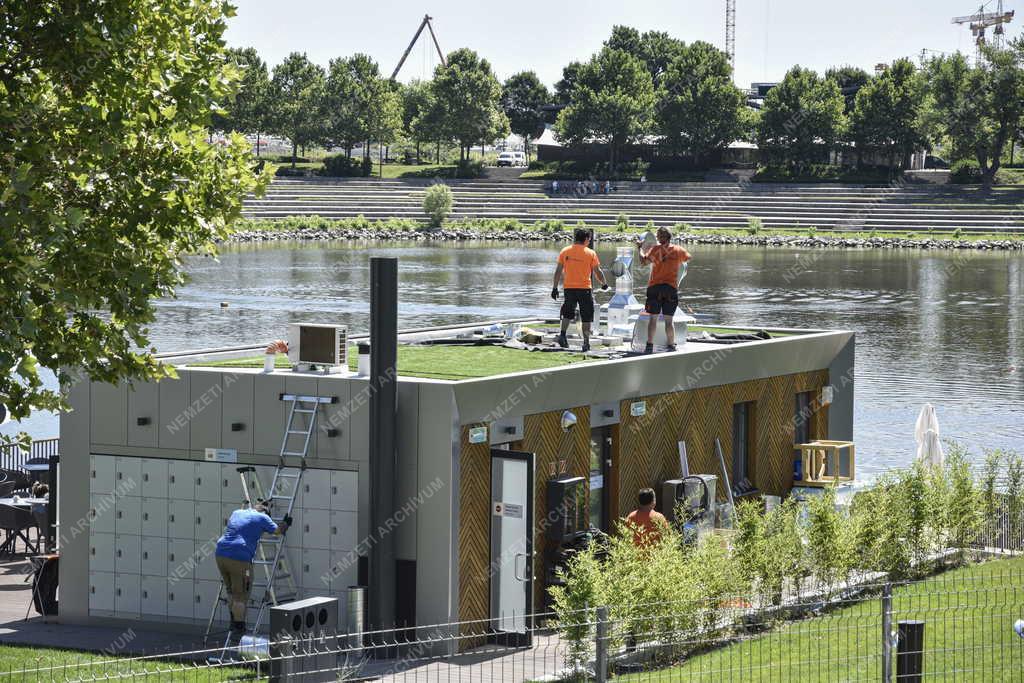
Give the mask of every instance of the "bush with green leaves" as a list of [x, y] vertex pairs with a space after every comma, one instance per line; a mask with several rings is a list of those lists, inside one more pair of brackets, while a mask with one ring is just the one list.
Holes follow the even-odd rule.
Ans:
[[423, 210], [427, 215], [433, 227], [440, 227], [453, 210], [454, 204], [454, 196], [450, 188], [446, 185], [442, 183], [438, 183], [427, 188], [423, 201]]
[[459, 179], [476, 179], [485, 177], [486, 173], [483, 161], [479, 160], [464, 159], [458, 162], [455, 171], [455, 177]]
[[836, 508], [835, 488], [829, 487], [819, 496], [812, 497], [807, 503], [807, 519], [805, 530], [807, 541], [807, 568], [830, 598], [837, 583], [848, 578], [848, 574], [853, 564], [852, 536], [846, 531], [851, 528], [845, 515]]
[[616, 232], [625, 232], [629, 230], [629, 218], [627, 214], [623, 213], [619, 213], [616, 219]]
[[760, 234], [763, 228], [763, 224], [761, 218], [754, 216], [748, 217], [746, 231], [749, 235], [754, 236]]
[[361, 158], [353, 158], [343, 154], [337, 154], [325, 158], [323, 164], [323, 168], [320, 172], [321, 176], [334, 177], [367, 177], [369, 174]]

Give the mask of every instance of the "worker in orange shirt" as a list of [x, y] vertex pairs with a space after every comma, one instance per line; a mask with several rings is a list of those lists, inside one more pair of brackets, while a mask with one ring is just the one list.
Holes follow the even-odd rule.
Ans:
[[653, 339], [656, 331], [658, 316], [663, 316], [668, 351], [676, 351], [673, 321], [673, 317], [678, 306], [678, 292], [679, 268], [692, 257], [683, 247], [671, 244], [671, 233], [665, 226], [656, 230], [657, 244], [645, 250], [642, 241], [637, 243], [642, 264], [651, 264], [651, 271], [646, 296], [645, 310], [650, 315], [645, 353], [649, 354], [653, 352]]
[[634, 534], [634, 544], [639, 547], [657, 544], [661, 538], [662, 530], [668, 528], [668, 522], [664, 515], [654, 510], [656, 499], [654, 490], [650, 488], [644, 488], [639, 491], [638, 496], [639, 507], [627, 515], [626, 519], [627, 525]]
[[608, 287], [596, 252], [589, 248], [591, 233], [588, 229], [577, 228], [574, 233], [574, 244], [561, 250], [554, 274], [553, 288], [551, 294], [552, 298], [557, 300], [559, 295], [559, 283], [564, 281], [564, 299], [560, 314], [561, 324], [558, 343], [561, 348], [568, 348], [566, 336], [568, 327], [574, 318], [577, 305], [579, 309], [583, 339], [582, 352], [590, 351], [590, 333], [594, 315], [594, 301], [592, 291], [592, 277], [596, 277], [605, 291]]

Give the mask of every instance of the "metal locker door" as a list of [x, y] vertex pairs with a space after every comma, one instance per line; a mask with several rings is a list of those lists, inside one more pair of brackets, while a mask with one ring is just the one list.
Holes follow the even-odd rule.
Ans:
[[89, 579], [89, 607], [90, 613], [112, 614], [114, 609], [114, 582], [115, 576], [113, 572], [90, 572]]
[[115, 474], [115, 489], [120, 496], [132, 496], [137, 497], [141, 495], [141, 485], [142, 481], [141, 470], [141, 458], [118, 456], [114, 458]]
[[166, 577], [160, 576], [148, 576], [142, 575], [140, 582], [140, 614], [150, 616], [163, 617], [167, 616], [167, 596], [168, 586]]
[[141, 498], [135, 497], [122, 497], [115, 501], [116, 506], [115, 513], [115, 533], [122, 534], [140, 535], [141, 531], [142, 513]]
[[185, 452], [189, 447], [190, 423], [189, 372], [181, 372], [178, 379], [165, 379], [157, 383], [160, 419], [158, 429], [158, 444], [161, 449], [173, 449]]
[[141, 533], [144, 536], [164, 539], [168, 538], [168, 500], [164, 498], [141, 498]]
[[303, 475], [301, 487], [302, 491], [301, 504], [303, 509], [329, 510], [331, 502], [331, 478], [328, 471], [322, 470], [307, 470]]
[[141, 536], [137, 535], [115, 534], [115, 563], [114, 568], [117, 573], [141, 575]]
[[195, 525], [193, 538], [200, 544], [215, 541], [223, 533], [224, 525], [221, 503], [217, 502], [196, 502], [195, 507]]
[[128, 421], [127, 426], [127, 442], [128, 446], [145, 447], [157, 447], [158, 443], [159, 420], [160, 418], [158, 400], [159, 391], [157, 382], [138, 382], [133, 386], [128, 386], [127, 391]]
[[350, 426], [347, 416], [350, 409], [350, 380], [337, 378], [317, 380], [317, 396], [337, 396], [338, 402], [321, 406], [321, 413], [317, 416], [316, 443], [318, 458], [339, 461], [350, 459]]
[[90, 530], [94, 533], [114, 533], [115, 529], [115, 506], [116, 501], [112, 493], [97, 493], [90, 495], [90, 507], [87, 514]]
[[168, 500], [168, 534], [169, 538], [194, 540], [195, 534], [195, 505], [192, 501]]
[[253, 402], [253, 453], [267, 455], [279, 455], [288, 412], [286, 405], [279, 397], [285, 390], [285, 381], [283, 376], [257, 375], [254, 379]]
[[90, 493], [110, 493], [114, 491], [115, 472], [114, 457], [110, 456], [91, 454], [90, 459]]
[[89, 556], [89, 568], [91, 572], [113, 572], [115, 565], [115, 538], [113, 533], [91, 533], [89, 541], [90, 545]]
[[227, 464], [221, 464], [220, 480], [221, 484], [220, 501], [225, 504], [230, 504], [236, 507], [232, 509], [238, 509], [241, 505], [244, 499], [240, 476], [237, 470], [241, 465], [235, 463]]
[[140, 617], [141, 581], [141, 576], [137, 574], [116, 573], [114, 584], [115, 595], [114, 600], [114, 606], [115, 616], [125, 618], [136, 618]]
[[171, 618], [193, 620], [194, 582], [191, 578], [167, 582], [166, 604], [167, 608], [167, 616]]
[[193, 618], [197, 620], [204, 620], [208, 619], [218, 594], [221, 585], [221, 581], [203, 580], [196, 580], [194, 587]]
[[331, 472], [331, 497], [330, 510], [358, 512], [358, 472], [336, 470]]
[[157, 537], [143, 536], [141, 540], [141, 560], [140, 567], [142, 575], [162, 576], [165, 583], [168, 566], [168, 540], [163, 537]]
[[220, 503], [221, 499], [221, 490], [223, 486], [221, 479], [221, 464], [214, 462], [196, 462], [195, 467], [195, 500], [200, 501]]
[[305, 549], [321, 549], [326, 550], [330, 549], [331, 530], [330, 525], [330, 510], [318, 510], [302, 509], [296, 521], [302, 531], [301, 546]]
[[196, 463], [188, 461], [172, 460], [168, 466], [168, 492], [167, 497], [171, 499], [193, 501], [196, 494], [195, 489]]
[[304, 548], [299, 558], [300, 564], [296, 567], [297, 575], [297, 584], [313, 595], [321, 595], [327, 593], [330, 587], [330, 554], [328, 550], [308, 549]]
[[119, 446], [125, 446], [127, 439], [127, 387], [125, 383], [119, 383], [114, 385], [103, 382], [90, 382], [90, 388], [91, 412], [90, 443]]
[[196, 563], [195, 552], [195, 542], [191, 539], [169, 539], [167, 547], [167, 573], [168, 581], [172, 585], [194, 579]]
[[336, 551], [349, 551], [355, 549], [358, 543], [358, 521], [356, 512], [344, 511], [331, 511], [330, 516], [330, 549]]
[[168, 460], [153, 458], [143, 458], [141, 462], [142, 479], [141, 496], [149, 498], [168, 498]]
[[189, 371], [190, 379], [189, 390], [190, 402], [196, 409], [191, 411], [189, 445], [190, 451], [202, 453], [206, 448], [221, 448], [222, 422], [222, 396], [221, 371], [211, 370], [193, 369]]
[[331, 592], [345, 591], [350, 587], [356, 585], [358, 580], [358, 557], [354, 550], [345, 552], [331, 551], [330, 556], [330, 565], [329, 570], [331, 577]]
[[250, 454], [253, 449], [253, 394], [254, 386], [253, 375], [247, 374], [224, 373], [222, 377], [223, 396], [222, 439], [222, 447], [234, 449], [243, 454]]
[[195, 555], [195, 579], [202, 580], [216, 581], [220, 580], [220, 574], [216, 565], [215, 554], [215, 542], [211, 542], [203, 544], [197, 541]]

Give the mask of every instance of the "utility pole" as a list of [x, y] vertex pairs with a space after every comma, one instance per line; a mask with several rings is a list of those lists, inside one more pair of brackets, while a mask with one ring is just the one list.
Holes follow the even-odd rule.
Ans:
[[726, 32], [725, 39], [725, 51], [729, 59], [730, 65], [735, 73], [735, 40], [736, 0], [726, 0], [726, 19], [725, 28]]

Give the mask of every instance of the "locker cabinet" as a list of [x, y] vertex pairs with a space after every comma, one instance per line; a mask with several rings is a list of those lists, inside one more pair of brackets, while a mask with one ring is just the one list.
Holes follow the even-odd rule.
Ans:
[[201, 452], [206, 448], [217, 448], [221, 447], [222, 397], [221, 371], [196, 370], [189, 371], [190, 379], [189, 392], [191, 417], [190, 422], [189, 449]]
[[354, 549], [358, 544], [358, 521], [356, 512], [340, 511], [332, 511], [330, 515], [329, 540], [331, 550], [340, 551], [346, 551]]
[[171, 499], [186, 500], [191, 501], [195, 499], [195, 491], [196, 463], [190, 461], [172, 460], [168, 463], [168, 492], [167, 497]]
[[349, 587], [357, 584], [358, 578], [358, 558], [354, 552], [347, 552], [331, 551], [330, 556], [331, 584], [331, 590], [335, 592], [346, 590]]
[[208, 619], [216, 600], [221, 584], [219, 581], [202, 580], [197, 580], [194, 587], [193, 618], [197, 620], [204, 620]]
[[254, 375], [253, 408], [253, 453], [278, 456], [287, 417], [286, 404], [280, 400], [279, 395], [285, 392], [285, 380], [283, 376]]
[[141, 498], [135, 497], [123, 497], [115, 501], [116, 507], [114, 512], [115, 520], [115, 533], [120, 534], [128, 534], [139, 535], [141, 531], [142, 513]]
[[89, 608], [90, 612], [104, 613], [109, 614], [114, 612], [114, 590], [115, 576], [113, 572], [97, 572], [91, 571], [89, 577]]
[[142, 479], [141, 496], [148, 498], [168, 498], [168, 461], [163, 459], [149, 458], [142, 458], [141, 463], [141, 473]]
[[137, 535], [115, 534], [115, 564], [114, 568], [118, 573], [141, 575], [141, 537]]
[[329, 510], [331, 502], [331, 489], [332, 479], [327, 470], [309, 470], [303, 474], [301, 486], [302, 492], [301, 507], [305, 509], [312, 509]]
[[113, 458], [115, 469], [115, 489], [121, 496], [133, 496], [137, 497], [141, 495], [141, 459], [132, 457], [117, 456]]
[[326, 550], [330, 549], [330, 512], [326, 510], [318, 510], [303, 509], [294, 521], [301, 531], [301, 546], [305, 549], [321, 549]]
[[193, 579], [197, 562], [195, 556], [195, 541], [191, 539], [169, 539], [167, 543], [167, 576], [170, 583], [180, 582]]
[[222, 377], [223, 392], [222, 447], [235, 449], [241, 454], [251, 453], [253, 449], [253, 397], [254, 383], [252, 374], [242, 374], [224, 373]]
[[331, 471], [331, 483], [330, 510], [358, 512], [358, 471], [339, 471]]
[[167, 581], [166, 602], [166, 615], [171, 618], [192, 620], [193, 616], [194, 590], [194, 581], [190, 579], [184, 579], [173, 582]]
[[235, 505], [237, 509], [241, 504], [244, 498], [242, 489], [240, 473], [236, 470], [243, 465], [226, 463], [220, 465], [221, 469], [221, 483], [220, 502]]
[[185, 539], [194, 540], [195, 534], [195, 504], [189, 500], [172, 500], [168, 500], [168, 537], [175, 539]]
[[158, 444], [161, 449], [168, 449], [187, 450], [189, 446], [190, 424], [189, 372], [181, 372], [177, 380], [165, 379], [157, 383], [159, 411]]
[[158, 433], [161, 428], [159, 409], [159, 392], [158, 383], [152, 382], [139, 382], [132, 386], [127, 386], [127, 402], [128, 410], [127, 433], [127, 442], [128, 446], [151, 447], [158, 447]]
[[224, 528], [224, 523], [221, 502], [196, 502], [195, 507], [195, 517], [194, 538], [199, 544], [217, 540]]
[[[318, 380], [317, 396], [338, 396], [338, 402], [334, 404], [326, 404], [321, 407], [321, 411], [317, 418], [316, 441], [318, 458], [333, 460], [346, 460], [350, 458], [350, 427], [347, 415], [352, 408], [350, 388], [353, 384], [349, 381], [333, 379], [327, 380]], [[328, 436], [328, 429], [336, 430], [335, 436]]]
[[164, 537], [143, 536], [140, 543], [141, 551], [141, 575], [162, 576], [165, 583], [168, 569], [168, 540]]
[[110, 456], [98, 455], [94, 454], [90, 456], [90, 493], [110, 493], [114, 491], [115, 473], [115, 469], [114, 458]]
[[214, 550], [214, 546], [210, 543], [203, 545], [197, 542], [195, 577], [197, 580], [220, 581], [220, 574], [216, 564]]
[[122, 446], [126, 445], [127, 437], [127, 386], [123, 382], [115, 385], [101, 382], [90, 382], [91, 398], [91, 443], [96, 444]]
[[168, 585], [166, 577], [160, 576], [150, 576], [142, 575], [140, 582], [140, 612], [144, 615], [163, 617], [167, 615], [167, 599]]
[[90, 572], [113, 572], [115, 565], [115, 536], [111, 533], [96, 533], [94, 532], [90, 534], [89, 566]]
[[141, 498], [141, 520], [140, 531], [143, 536], [158, 538], [165, 541], [168, 536], [168, 500], [164, 498]]
[[114, 605], [115, 617], [136, 618], [140, 617], [141, 599], [141, 577], [137, 574], [116, 573], [114, 583]]
[[195, 467], [195, 500], [200, 501], [221, 503], [221, 491], [223, 487], [221, 476], [221, 464], [214, 462], [196, 462]]
[[[327, 592], [330, 586], [329, 569], [330, 555], [329, 550], [304, 549], [299, 557], [299, 564], [293, 568], [295, 572], [297, 586], [306, 589], [310, 594], [321, 595]], [[328, 581], [324, 581], [325, 575]]]
[[115, 529], [115, 501], [113, 494], [105, 493], [90, 494], [90, 506], [87, 516], [90, 528], [93, 533], [114, 533]]

